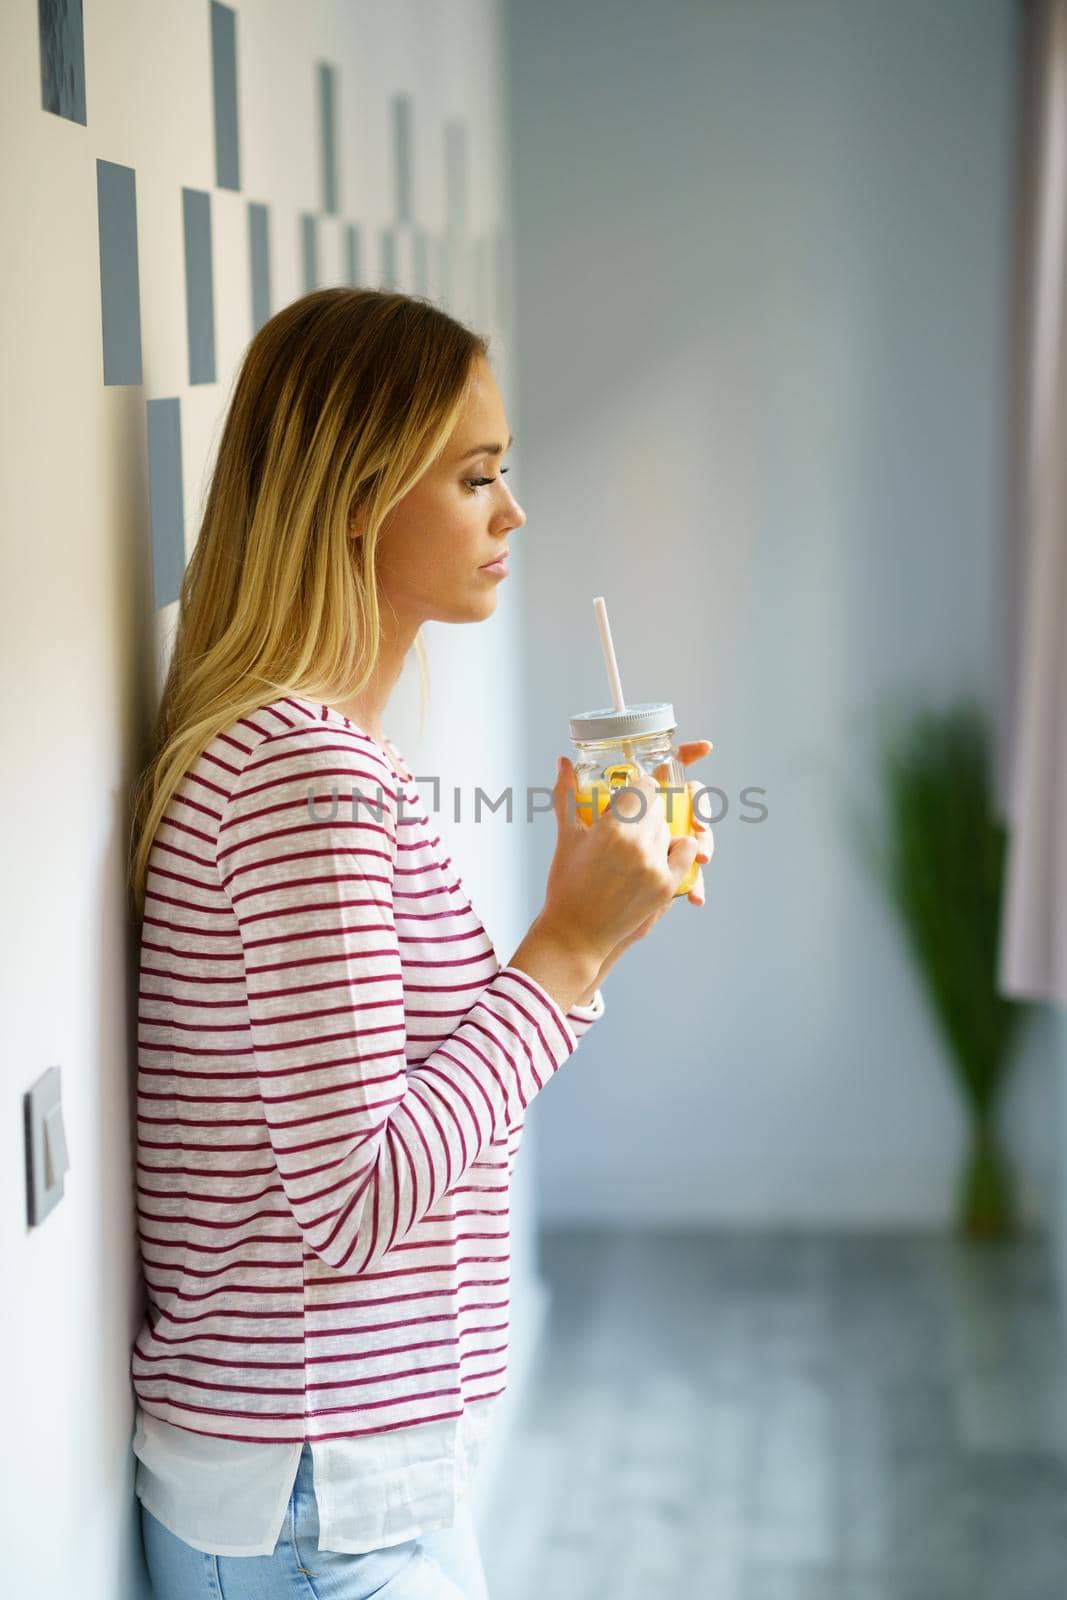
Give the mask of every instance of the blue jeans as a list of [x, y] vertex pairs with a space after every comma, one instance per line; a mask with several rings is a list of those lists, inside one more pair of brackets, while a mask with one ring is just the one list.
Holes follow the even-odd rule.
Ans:
[[453, 1528], [435, 1530], [400, 1544], [362, 1554], [321, 1551], [317, 1548], [319, 1528], [310, 1445], [305, 1443], [282, 1529], [272, 1555], [263, 1556], [221, 1556], [199, 1551], [174, 1535], [144, 1505], [140, 1506], [145, 1553], [155, 1600], [366, 1600], [370, 1595], [387, 1600], [489, 1600], [468, 1501], [461, 1504]]

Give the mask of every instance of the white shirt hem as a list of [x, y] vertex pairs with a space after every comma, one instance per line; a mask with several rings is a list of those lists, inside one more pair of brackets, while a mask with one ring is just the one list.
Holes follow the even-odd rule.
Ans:
[[179, 1532], [171, 1527], [161, 1509], [151, 1503], [151, 1497], [137, 1488], [137, 1497], [150, 1513], [174, 1536], [190, 1547], [208, 1555], [237, 1556], [271, 1556], [276, 1548], [291, 1494], [291, 1488], [287, 1490], [279, 1512], [277, 1532], [271, 1541], [252, 1545], [240, 1545], [220, 1544], [213, 1541], [210, 1546]]

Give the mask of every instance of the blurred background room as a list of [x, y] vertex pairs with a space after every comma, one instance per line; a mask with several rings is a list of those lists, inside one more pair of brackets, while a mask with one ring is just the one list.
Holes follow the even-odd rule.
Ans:
[[[478, 1525], [493, 1600], [1056, 1600], [1067, 1591], [1067, 709], [1067, 0], [95, 0], [9, 0], [0, 8], [4, 405], [0, 442], [5, 686], [4, 1248], [10, 1473], [5, 1570], [19, 1600], [150, 1600], [134, 1498], [129, 1347], [141, 1319], [133, 1161], [137, 933], [123, 881], [133, 781], [143, 765], [218, 432], [246, 344], [266, 318], [308, 289], [341, 282], [425, 294], [486, 335], [515, 437], [510, 483], [528, 516], [497, 611], [480, 629], [428, 624], [429, 702], [413, 660], [390, 711], [389, 732], [440, 804], [438, 826], [499, 951], [512, 950], [540, 906], [556, 833], [553, 817], [456, 814], [454, 789], [550, 786], [572, 714], [609, 703], [591, 599], [606, 597], [627, 695], [674, 704], [679, 737], [715, 743], [691, 774], [709, 787], [715, 847], [703, 910], [683, 902], [605, 981], [606, 1015], [531, 1114], [513, 1184], [510, 1387], [477, 1484]], [[68, 1163], [62, 1204], [38, 1227], [27, 1224], [24, 1097], [57, 1065]]]

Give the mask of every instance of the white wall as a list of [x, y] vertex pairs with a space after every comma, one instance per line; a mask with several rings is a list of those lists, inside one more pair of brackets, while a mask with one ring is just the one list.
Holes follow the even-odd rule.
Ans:
[[[949, 1214], [963, 1128], [954, 1090], [896, 930], [848, 846], [846, 802], [871, 799], [872, 709], [886, 692], [947, 694], [971, 684], [993, 705], [1001, 651], [997, 585], [1005, 421], [1017, 20], [1012, 0], [805, 0], [644, 4], [642, 0], [545, 1], [508, 7], [522, 431], [513, 480], [531, 520], [519, 538], [529, 633], [530, 781], [542, 782], [568, 744], [567, 715], [608, 701], [590, 599], [605, 594], [629, 697], [674, 700], [682, 737], [710, 737], [717, 748], [694, 772], [729, 797], [702, 912], [683, 903], [606, 981], [608, 1016], [540, 1111], [540, 1185], [546, 1219], [937, 1225]], [[1005, 1120], [1031, 1216], [1048, 1215], [1055, 1100], [1048, 1027], [1037, 1027], [1012, 1089]], [[738, 821], [741, 789], [766, 788], [767, 821]], [[536, 836], [547, 867], [552, 829]]]
[[[0, 329], [7, 378], [0, 394], [0, 511], [4, 540], [0, 599], [5, 691], [0, 729], [8, 764], [4, 803], [3, 1138], [0, 1184], [6, 1308], [0, 1338], [8, 1389], [5, 1592], [40, 1600], [131, 1600], [145, 1591], [134, 1498], [129, 1347], [141, 1318], [142, 1294], [134, 1240], [131, 1147], [136, 944], [127, 919], [123, 877], [130, 787], [142, 760], [175, 606], [152, 616], [145, 401], [175, 395], [181, 404], [187, 552], [193, 547], [211, 453], [239, 360], [251, 333], [246, 204], [257, 199], [272, 208], [273, 311], [303, 291], [298, 213], [319, 209], [315, 61], [333, 60], [340, 71], [340, 218], [322, 220], [324, 282], [340, 281], [342, 220], [374, 229], [393, 221], [390, 97], [410, 91], [415, 108], [415, 216], [439, 238], [444, 221], [444, 122], [457, 117], [467, 125], [470, 166], [468, 228], [453, 242], [462, 272], [451, 310], [498, 337], [500, 379], [517, 433], [509, 373], [506, 156], [495, 0], [361, 0], [310, 0], [298, 6], [267, 0], [236, 7], [242, 192], [215, 188], [208, 4], [106, 0], [85, 8], [86, 125], [43, 110], [35, 0], [14, 0], [0, 8], [0, 115], [5, 155], [0, 210], [5, 257]], [[434, 633], [431, 721], [439, 748], [467, 750], [473, 762], [499, 760], [498, 729], [518, 741], [519, 631], [513, 602], [502, 596], [499, 614], [473, 638]], [[144, 384], [103, 386], [96, 159], [136, 169]], [[63, 1201], [38, 1230], [26, 1228], [21, 1095], [51, 1063], [61, 1064], [71, 1165]], [[211, 191], [218, 382], [190, 387], [186, 360], [181, 187]], [[502, 838], [469, 871], [470, 890], [499, 946], [523, 931], [523, 866]], [[539, 1306], [528, 1181], [520, 1161], [515, 1206], [514, 1383]], [[386, 727], [414, 761], [423, 757], [411, 704], [404, 697]], [[442, 691], [463, 681], [465, 704]], [[372, 256], [364, 282], [381, 281]]]

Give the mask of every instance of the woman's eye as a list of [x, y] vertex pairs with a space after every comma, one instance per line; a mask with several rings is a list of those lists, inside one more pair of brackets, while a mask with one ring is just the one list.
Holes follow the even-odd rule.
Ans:
[[[474, 492], [478, 487], [486, 486], [496, 481], [495, 478], [490, 477], [488, 478], [476, 478], [463, 481], [469, 487], [470, 492]], [[500, 470], [500, 476], [506, 473], [511, 469], [503, 466]]]

